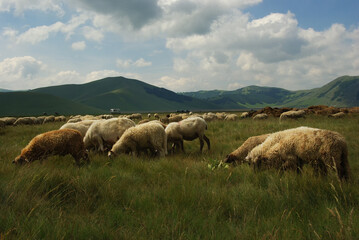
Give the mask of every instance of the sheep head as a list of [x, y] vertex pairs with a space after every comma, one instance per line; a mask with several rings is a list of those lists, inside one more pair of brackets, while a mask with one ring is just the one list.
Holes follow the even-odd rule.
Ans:
[[29, 160], [24, 157], [20, 155], [16, 157], [15, 160], [12, 161], [13, 164], [20, 164], [20, 165], [25, 163], [29, 163]]

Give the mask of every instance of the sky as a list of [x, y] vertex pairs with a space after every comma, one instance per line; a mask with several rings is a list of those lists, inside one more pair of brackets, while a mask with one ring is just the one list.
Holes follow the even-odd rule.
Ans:
[[65, 84], [81, 84], [107, 77], [120, 76], [136, 79], [159, 87], [163, 87], [176, 92], [183, 92], [203, 90], [233, 90], [251, 85], [277, 87], [293, 90], [302, 90], [320, 87], [340, 76], [346, 75], [359, 76], [359, 0], [170, 0], [0, 0], [0, 88], [14, 90], [23, 90]]

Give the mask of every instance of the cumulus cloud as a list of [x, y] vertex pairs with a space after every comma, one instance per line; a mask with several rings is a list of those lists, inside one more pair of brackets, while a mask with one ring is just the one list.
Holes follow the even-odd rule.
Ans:
[[53, 0], [30, 0], [32, 1], [24, 0], [1, 0], [0, 3], [0, 12], [4, 11], [9, 12], [12, 10], [14, 11], [15, 15], [21, 15], [23, 14], [25, 10], [39, 10], [47, 12], [54, 12], [59, 16], [63, 16], [64, 12], [63, 7], [61, 1]]
[[151, 66], [152, 64], [152, 62], [146, 61], [142, 58], [139, 59], [135, 61], [129, 60], [116, 59], [118, 60], [116, 62], [118, 67], [122, 68], [137, 67], [144, 67]]
[[[202, 89], [206, 89], [207, 82], [210, 89], [217, 88], [232, 89], [238, 86], [245, 86], [255, 84], [265, 86], [275, 86], [290, 89], [302, 89], [320, 86], [340, 75], [351, 74], [356, 76], [359, 52], [359, 29], [346, 29], [343, 25], [335, 24], [329, 29], [320, 32], [312, 29], [304, 29], [300, 28], [294, 14], [290, 12], [284, 14], [274, 13], [259, 19], [251, 19], [249, 15], [236, 12], [223, 16], [211, 25], [211, 31], [206, 34], [172, 38], [167, 38], [167, 47], [176, 53], [173, 68], [176, 76], [186, 77], [190, 76], [202, 84]], [[172, 90], [181, 90], [179, 87]]]
[[40, 72], [47, 67], [40, 61], [30, 56], [24, 56], [22, 57], [7, 58], [0, 62], [0, 83], [3, 88], [9, 88], [18, 87], [17, 81], [25, 81], [24, 84], [21, 84], [21, 87], [26, 87], [24, 86], [30, 87], [36, 79]]
[[104, 34], [99, 30], [92, 27], [86, 26], [84, 27], [83, 28], [83, 33], [85, 37], [87, 40], [91, 40], [97, 42], [101, 42], [103, 40], [104, 36]]
[[113, 70], [101, 70], [97, 71], [94, 71], [86, 75], [86, 82], [88, 82], [101, 79], [108, 77], [116, 77], [121, 76], [129, 78], [139, 79], [141, 78], [140, 75], [133, 73], [123, 73]]
[[78, 41], [80, 42], [76, 42], [72, 43], [72, 49], [77, 51], [81, 51], [85, 49], [86, 47], [86, 43], [83, 41]]
[[89, 11], [95, 12], [98, 14], [105, 16], [111, 16], [113, 24], [128, 25], [135, 29], [139, 29], [152, 20], [158, 18], [161, 14], [162, 10], [158, 5], [156, 0], [134, 0], [130, 1], [124, 0], [105, 0], [101, 1], [93, 0], [80, 0], [75, 3], [79, 8]]

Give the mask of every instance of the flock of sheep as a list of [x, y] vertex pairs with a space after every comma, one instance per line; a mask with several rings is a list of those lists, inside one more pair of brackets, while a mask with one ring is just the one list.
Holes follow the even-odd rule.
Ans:
[[[126, 116], [114, 117], [107, 115], [99, 117], [85, 117], [79, 116], [73, 117], [58, 130], [43, 133], [33, 138], [15, 159], [13, 163], [19, 164], [36, 160], [41, 160], [51, 155], [65, 155], [70, 154], [75, 160], [77, 164], [81, 165], [81, 159], [89, 163], [88, 151], [107, 153], [110, 158], [120, 154], [131, 154], [135, 155], [144, 154], [162, 157], [166, 156], [169, 152], [173, 153], [177, 149], [184, 151], [183, 140], [190, 141], [199, 138], [201, 153], [205, 142], [210, 150], [210, 141], [205, 133], [208, 127], [207, 122], [217, 119], [232, 121], [242, 118], [250, 117], [248, 112], [241, 115], [220, 113], [207, 113], [202, 115], [194, 114], [173, 114], [160, 118], [158, 114], [153, 115], [157, 120], [150, 120], [152, 114], [148, 115], [149, 119], [142, 120], [142, 114], [134, 114]], [[328, 168], [335, 169], [339, 178], [346, 181], [350, 175], [350, 169], [348, 161], [348, 150], [346, 142], [343, 136], [336, 132], [320, 129], [305, 127], [300, 127], [273, 133], [250, 137], [237, 149], [225, 157], [224, 162], [229, 163], [246, 163], [253, 165], [255, 169], [262, 168], [274, 168], [282, 170], [294, 170], [300, 172], [304, 164], [310, 165], [316, 173], [326, 175]], [[303, 110], [292, 110], [284, 112], [280, 115], [280, 121], [289, 118], [302, 118], [307, 113]], [[257, 113], [252, 119], [264, 119], [269, 116], [265, 113]], [[137, 125], [133, 120], [139, 120]]]

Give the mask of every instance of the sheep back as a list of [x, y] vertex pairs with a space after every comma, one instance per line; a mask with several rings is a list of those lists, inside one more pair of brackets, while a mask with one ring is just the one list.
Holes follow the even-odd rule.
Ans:
[[62, 129], [60, 130], [55, 130], [40, 134], [34, 137], [22, 151], [20, 155], [16, 157], [13, 163], [20, 164], [27, 162], [31, 162], [37, 160], [41, 160], [51, 155], [58, 155], [63, 156], [69, 154], [74, 158], [77, 164], [80, 164], [80, 160], [81, 158], [89, 162], [88, 156], [85, 150], [83, 142], [81, 133], [79, 131], [71, 129]]
[[118, 154], [123, 153], [127, 153], [131, 152], [136, 155], [141, 151], [147, 149], [151, 149], [152, 153], [156, 153], [163, 158], [167, 153], [167, 139], [165, 131], [162, 125], [156, 122], [149, 122], [143, 124], [132, 127], [126, 130], [121, 137], [113, 146], [109, 154], [113, 153]]

